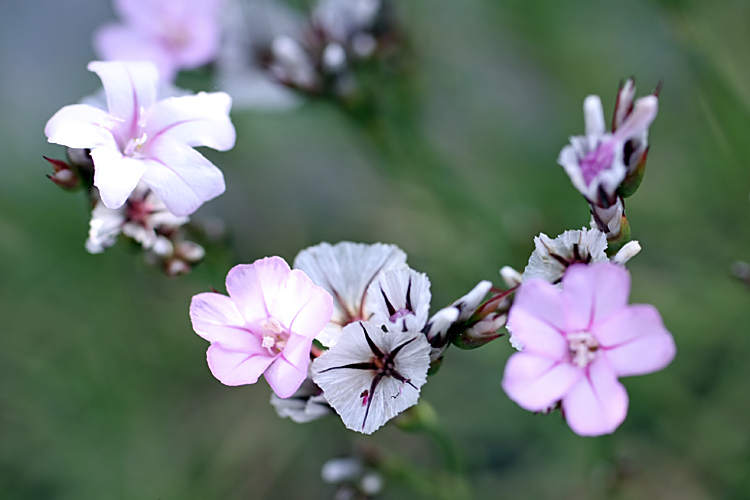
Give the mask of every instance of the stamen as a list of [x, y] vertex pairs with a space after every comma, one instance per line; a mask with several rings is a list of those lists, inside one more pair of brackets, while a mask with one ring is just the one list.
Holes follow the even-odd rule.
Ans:
[[571, 357], [572, 363], [581, 368], [585, 368], [596, 358], [596, 354], [599, 348], [599, 344], [596, 338], [588, 332], [579, 332], [566, 335], [569, 343], [569, 350]]
[[266, 335], [267, 336], [263, 336], [262, 343], [262, 347], [268, 349], [273, 348], [276, 342], [274, 338], [270, 336]]
[[268, 332], [275, 334], [280, 334], [283, 330], [279, 322], [279, 321], [274, 318], [269, 318], [261, 322], [261, 327], [263, 331]]

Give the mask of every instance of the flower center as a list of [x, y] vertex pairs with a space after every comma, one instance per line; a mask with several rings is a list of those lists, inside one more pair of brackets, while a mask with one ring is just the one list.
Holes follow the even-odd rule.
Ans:
[[410, 310], [406, 308], [400, 308], [394, 312], [390, 317], [389, 320], [394, 323], [400, 318], [404, 317], [410, 314], [414, 315], [414, 313]]
[[581, 159], [580, 164], [582, 174], [587, 186], [591, 183], [598, 174], [604, 170], [610, 168], [615, 158], [615, 154], [614, 149], [615, 141], [610, 140], [601, 144], [594, 150], [589, 152]]
[[569, 350], [572, 363], [581, 368], [588, 366], [596, 357], [599, 346], [597, 339], [589, 332], [582, 331], [568, 334], [567, 338], [569, 345]]
[[276, 355], [280, 353], [284, 348], [288, 340], [289, 334], [285, 332], [280, 323], [274, 318], [269, 318], [261, 322], [262, 337], [261, 346], [268, 350], [269, 354]]
[[139, 156], [143, 145], [146, 143], [148, 137], [145, 131], [140, 137], [131, 139], [126, 145], [123, 152], [124, 155], [132, 157], [135, 156]]

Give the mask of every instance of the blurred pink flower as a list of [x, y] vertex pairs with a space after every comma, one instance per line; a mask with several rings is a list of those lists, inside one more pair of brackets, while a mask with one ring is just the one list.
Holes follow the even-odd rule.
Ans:
[[164, 203], [169, 211], [178, 216], [190, 215], [203, 203], [223, 193], [225, 188], [222, 172], [192, 147], [205, 146], [225, 152], [234, 146], [236, 135], [229, 116], [232, 98], [221, 92], [167, 98], [157, 101], [158, 77], [156, 67], [149, 62], [91, 62], [87, 67], [101, 78], [107, 98], [107, 110], [88, 104], [77, 104], [63, 107], [48, 122], [44, 130], [49, 142], [76, 148], [90, 148], [94, 166], [94, 184], [99, 190], [103, 203], [107, 208], [116, 209], [123, 205], [141, 179]]
[[317, 286], [301, 270], [292, 270], [281, 257], [267, 257], [249, 265], [237, 265], [229, 271], [226, 282], [229, 297], [216, 293], [204, 293], [194, 296], [189, 310], [194, 330], [211, 344], [207, 352], [208, 365], [214, 376], [224, 384], [232, 386], [255, 383], [262, 373], [278, 397], [283, 398], [291, 397], [307, 377], [312, 342], [330, 320], [333, 313], [333, 299], [325, 290]]
[[213, 60], [218, 52], [221, 36], [219, 16], [223, 0], [114, 0], [114, 8], [123, 22], [104, 25], [95, 32], [93, 40], [95, 50], [104, 60], [151, 61], [158, 67], [160, 76], [163, 81], [173, 81], [178, 70], [197, 68]]
[[571, 429], [579, 435], [593, 436], [611, 433], [621, 424], [627, 414], [628, 396], [618, 377], [645, 374], [661, 370], [671, 362], [676, 352], [673, 337], [665, 328], [657, 310], [652, 305], [627, 305], [630, 288], [630, 274], [621, 266], [609, 262], [590, 265], [576, 264], [569, 267], [562, 280], [562, 291], [544, 280], [534, 279], [521, 285], [509, 315], [508, 328], [523, 347], [522, 351], [511, 356], [506, 366], [502, 385], [509, 397], [528, 411], [546, 411], [561, 402], [564, 415]]

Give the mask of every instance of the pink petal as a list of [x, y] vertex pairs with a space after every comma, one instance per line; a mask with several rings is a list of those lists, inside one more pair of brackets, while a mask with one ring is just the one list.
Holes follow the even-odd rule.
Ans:
[[220, 27], [216, 13], [203, 11], [202, 15], [192, 15], [188, 18], [183, 18], [181, 28], [188, 38], [187, 43], [181, 45], [174, 55], [181, 67], [188, 69], [199, 67], [212, 61], [218, 53], [221, 37]]
[[548, 323], [557, 329], [562, 331], [565, 328], [562, 296], [559, 290], [553, 285], [541, 279], [533, 279], [521, 284], [515, 297], [511, 312], [515, 309], [524, 309], [533, 315]]
[[268, 352], [262, 348], [260, 339], [254, 335], [245, 327], [246, 323], [231, 298], [217, 293], [203, 293], [193, 297], [190, 308], [190, 315], [194, 331], [203, 338], [213, 343], [219, 342], [224, 348], [231, 350], [250, 353]]
[[286, 262], [281, 257], [267, 257], [248, 265], [237, 265], [229, 271], [226, 280], [226, 287], [230, 296], [234, 301], [242, 315], [248, 323], [253, 323], [270, 317], [268, 305], [272, 303], [275, 297], [291, 270]]
[[95, 61], [88, 64], [88, 69], [96, 73], [102, 81], [105, 90], [110, 115], [123, 121], [122, 128], [127, 131], [131, 130], [139, 120], [141, 114], [155, 103], [159, 78], [156, 66], [152, 62]]
[[628, 396], [626, 390], [619, 382], [605, 358], [600, 357], [588, 366], [588, 376], [580, 379], [569, 391], [562, 401], [562, 407], [567, 423], [575, 433], [584, 436], [595, 436], [612, 433], [625, 419], [628, 406]]
[[627, 307], [630, 290], [630, 275], [626, 268], [620, 265], [603, 262], [590, 266], [594, 275], [594, 292], [595, 298], [593, 319], [593, 323], [598, 323]]
[[107, 208], [116, 209], [123, 205], [136, 186], [146, 170], [146, 165], [144, 161], [122, 156], [118, 150], [102, 147], [91, 149], [91, 156], [94, 163], [94, 185], [98, 188], [102, 201]]
[[310, 356], [312, 341], [312, 339], [292, 333], [289, 338], [283, 352], [283, 357], [292, 364], [299, 367], [308, 366]]
[[524, 345], [524, 352], [555, 360], [561, 360], [566, 354], [568, 345], [562, 333], [546, 322], [535, 316], [525, 309], [518, 309], [515, 305], [511, 309], [507, 327], [513, 332], [513, 336]]
[[330, 294], [320, 287], [314, 284], [304, 272], [295, 269], [290, 271], [285, 277], [272, 301], [267, 303], [270, 315], [278, 320], [291, 331], [311, 340], [321, 332], [331, 319], [333, 312], [333, 300]]
[[573, 332], [587, 330], [591, 324], [592, 316], [592, 310], [594, 303], [594, 278], [594, 270], [593, 266], [582, 264], [576, 264], [569, 267], [565, 272], [562, 282], [562, 293], [565, 306], [566, 326], [566, 331]]
[[676, 349], [673, 337], [664, 327], [660, 314], [652, 305], [633, 305], [621, 311], [604, 322], [596, 325], [592, 331], [604, 348], [604, 352], [614, 371], [619, 376], [630, 376], [651, 373], [662, 369], [671, 363], [676, 353]]
[[208, 160], [186, 144], [161, 135], [157, 140], [148, 141], [149, 168], [143, 174], [143, 180], [165, 204], [169, 211], [178, 216], [188, 215], [195, 211], [201, 204], [223, 193], [225, 189], [225, 184], [222, 172]]
[[521, 352], [512, 355], [507, 362], [502, 383], [503, 388], [509, 397], [525, 409], [532, 411], [541, 411], [551, 407], [565, 396], [573, 385], [582, 377], [583, 371], [568, 363], [555, 361], [532, 354]]
[[155, 64], [161, 81], [173, 81], [177, 71], [174, 59], [166, 50], [166, 48], [153, 37], [136, 30], [131, 27], [115, 24], [109, 24], [100, 28], [94, 33], [93, 44], [96, 52], [102, 59], [110, 61], [149, 61]]
[[106, 147], [117, 150], [117, 144], [111, 131], [107, 127], [113, 122], [106, 111], [84, 104], [77, 104], [63, 107], [48, 121], [45, 127], [45, 133], [49, 142], [79, 149], [88, 148]]
[[229, 118], [229, 113], [231, 106], [231, 97], [224, 92], [206, 93], [202, 92], [192, 96], [174, 97], [162, 100], [153, 106], [149, 113], [146, 130], [148, 137], [152, 140], [162, 137], [169, 137], [193, 147], [205, 146], [222, 151], [230, 150], [234, 145], [236, 136], [234, 127]]
[[256, 383], [259, 377], [269, 366], [274, 361], [274, 357], [261, 354], [249, 354], [245, 352], [232, 351], [217, 343], [210, 346], [207, 351], [207, 359], [209, 367], [213, 375], [221, 382], [226, 385], [233, 386]]
[[278, 357], [275, 361], [265, 372], [264, 376], [271, 387], [278, 397], [283, 398], [287, 398], [293, 395], [307, 377], [307, 371], [309, 360], [302, 366], [295, 366], [285, 359], [283, 355]]

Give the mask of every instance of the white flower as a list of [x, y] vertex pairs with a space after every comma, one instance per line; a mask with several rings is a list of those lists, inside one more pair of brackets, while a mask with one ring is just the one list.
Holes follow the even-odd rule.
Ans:
[[[532, 254], [522, 276], [524, 282], [538, 278], [554, 284], [559, 284], [568, 266], [578, 263], [589, 264], [609, 261], [605, 251], [607, 247], [607, 240], [605, 234], [598, 230], [582, 228], [581, 230], [572, 230], [566, 231], [553, 240], [543, 233], [534, 238], [536, 248]], [[632, 241], [626, 245], [612, 258], [612, 262], [622, 265], [640, 251], [640, 246], [637, 241]]]
[[585, 136], [575, 136], [570, 139], [571, 144], [563, 148], [557, 161], [565, 170], [574, 186], [592, 203], [606, 207], [613, 203], [616, 190], [627, 174], [627, 169], [624, 158], [624, 145], [631, 139], [643, 137], [658, 113], [658, 98], [653, 95], [642, 97], [635, 102], [633, 109], [627, 116], [614, 133], [607, 133], [602, 104], [599, 96], [591, 95], [584, 100]]
[[401, 412], [417, 403], [422, 385], [426, 382], [429, 359], [430, 346], [421, 332], [384, 332], [378, 324], [360, 321], [346, 326], [337, 344], [312, 362], [313, 379], [323, 390], [326, 398], [340, 416], [347, 428], [369, 435]]
[[431, 296], [429, 279], [424, 273], [420, 273], [409, 268], [382, 271], [369, 287], [366, 296], [366, 308], [373, 314], [368, 320], [379, 325], [385, 325], [390, 331], [422, 331], [428, 320]]
[[106, 207], [116, 209], [122, 206], [141, 180], [157, 194], [173, 214], [182, 216], [191, 214], [204, 202], [222, 194], [225, 188], [222, 172], [193, 148], [201, 145], [224, 151], [233, 148], [235, 141], [235, 130], [229, 118], [231, 99], [226, 93], [208, 93], [157, 100], [159, 76], [155, 66], [147, 62], [94, 61], [87, 66], [102, 79], [107, 101], [107, 110], [88, 104], [78, 104], [63, 107], [46, 123], [45, 132], [49, 142], [76, 148], [89, 149], [94, 165], [94, 182]]
[[141, 244], [145, 250], [151, 250], [160, 255], [170, 255], [174, 250], [171, 240], [157, 233], [159, 230], [166, 231], [182, 226], [190, 220], [185, 216], [177, 216], [168, 211], [164, 203], [144, 183], [139, 183], [129, 197], [125, 204], [116, 209], [107, 208], [99, 198], [93, 210], [90, 224], [89, 237], [86, 243], [87, 250], [91, 253], [101, 253], [104, 249], [113, 245], [121, 232]]
[[331, 321], [316, 338], [320, 342], [327, 347], [333, 347], [341, 336], [342, 328], [353, 321], [369, 319], [371, 312], [366, 304], [365, 295], [368, 288], [381, 271], [406, 267], [406, 254], [396, 246], [379, 243], [370, 245], [361, 243], [341, 242], [334, 245], [324, 243], [308, 248], [300, 252], [295, 259], [293, 267], [304, 271], [315, 284], [323, 288], [334, 297], [334, 312]]

